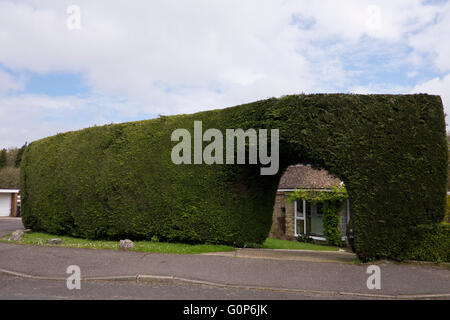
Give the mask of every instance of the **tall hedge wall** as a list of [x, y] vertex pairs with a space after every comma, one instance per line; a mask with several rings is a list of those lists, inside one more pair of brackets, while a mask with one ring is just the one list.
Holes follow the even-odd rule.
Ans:
[[[239, 245], [262, 242], [268, 235], [277, 185], [282, 172], [289, 164], [308, 163], [325, 169], [341, 178], [345, 182], [351, 201], [357, 254], [362, 258], [400, 258], [415, 242], [415, 238], [423, 236], [423, 226], [432, 226], [442, 221], [445, 213], [447, 170], [447, 149], [443, 108], [440, 97], [427, 95], [372, 95], [318, 94], [314, 95], [293, 95], [269, 99], [225, 109], [128, 123], [109, 125], [60, 134], [31, 143], [23, 155], [21, 181], [23, 204], [23, 220], [26, 227], [47, 232], [91, 238], [117, 238], [148, 239], [155, 235], [169, 241], [225, 243]], [[280, 170], [276, 176], [260, 176], [259, 165], [174, 165], [171, 160], [171, 148], [179, 142], [171, 142], [171, 132], [178, 128], [186, 128], [193, 134], [194, 120], [203, 121], [203, 129], [218, 128], [225, 134], [225, 128], [280, 129]]]

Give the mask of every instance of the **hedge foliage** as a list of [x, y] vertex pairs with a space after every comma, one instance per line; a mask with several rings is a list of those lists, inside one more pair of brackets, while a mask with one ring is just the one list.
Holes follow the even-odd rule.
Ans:
[[[97, 127], [60, 134], [31, 143], [24, 152], [21, 166], [22, 214], [25, 227], [48, 232], [91, 238], [117, 238], [148, 239], [157, 235], [161, 240], [233, 244], [262, 243], [269, 233], [276, 190], [281, 174], [288, 165], [302, 163], [324, 168], [344, 181], [351, 201], [355, 236], [355, 248], [360, 258], [401, 258], [424, 234], [423, 226], [432, 226], [444, 219], [447, 172], [447, 149], [443, 108], [440, 96], [422, 95], [376, 95], [318, 94], [314, 95], [295, 95], [273, 98], [226, 109]], [[171, 149], [177, 142], [171, 142], [171, 132], [178, 128], [188, 129], [193, 137], [193, 120], [203, 121], [203, 129], [216, 128], [225, 133], [226, 128], [280, 129], [280, 170], [276, 176], [260, 176], [259, 165], [176, 165], [171, 162]]]
[[415, 238], [415, 243], [411, 247], [411, 248], [402, 258], [410, 260], [441, 262], [450, 262], [450, 224], [446, 223], [443, 223], [429, 228], [423, 233], [421, 237]]
[[449, 223], [450, 223], [450, 195], [447, 195], [446, 202], [447, 204], [446, 209], [446, 213], [444, 218], [444, 222]]

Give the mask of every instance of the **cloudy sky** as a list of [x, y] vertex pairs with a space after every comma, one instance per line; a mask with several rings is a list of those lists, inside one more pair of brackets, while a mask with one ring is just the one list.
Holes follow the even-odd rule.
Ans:
[[97, 125], [152, 118], [159, 116], [221, 108], [265, 98], [297, 93], [339, 92], [348, 93], [409, 93], [422, 92], [442, 95], [446, 113], [450, 113], [450, 1], [390, 0], [385, 1], [345, 0], [305, 0], [208, 0], [80, 1], [74, 0], [34, 1], [0, 0], [0, 147], [11, 147], [61, 132]]

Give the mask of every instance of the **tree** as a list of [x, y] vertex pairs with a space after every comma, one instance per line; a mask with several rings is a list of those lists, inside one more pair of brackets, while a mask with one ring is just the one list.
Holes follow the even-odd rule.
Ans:
[[0, 169], [0, 189], [9, 189], [7, 188], [17, 189], [19, 188], [20, 180], [20, 168], [10, 167], [9, 166], [4, 168]]
[[2, 149], [0, 152], [0, 168], [2, 168], [6, 166], [7, 154], [7, 153], [6, 149]]
[[27, 146], [27, 142], [25, 142], [25, 144], [18, 150], [17, 155], [15, 161], [15, 167], [19, 167], [21, 162], [23, 153]]
[[[447, 184], [447, 190], [449, 190], [450, 192], [450, 161], [448, 163], [448, 167]], [[448, 152], [448, 159], [450, 160], [450, 132], [447, 132], [447, 136]]]
[[7, 149], [6, 163], [6, 167], [15, 167], [15, 162], [19, 148], [15, 147], [13, 147]]

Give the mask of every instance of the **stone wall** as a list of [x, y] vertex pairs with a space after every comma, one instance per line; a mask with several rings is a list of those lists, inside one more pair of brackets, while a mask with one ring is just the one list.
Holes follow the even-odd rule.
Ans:
[[285, 197], [284, 192], [277, 191], [276, 197], [274, 206], [272, 222], [272, 226], [269, 235], [272, 238], [285, 239], [286, 220], [285, 211]]
[[276, 196], [274, 208], [273, 213], [273, 221], [269, 237], [274, 238], [286, 240], [287, 239], [291, 240], [295, 238], [294, 235], [295, 228], [294, 223], [294, 202], [287, 201], [288, 193], [280, 191], [278, 191]]
[[[295, 228], [294, 207], [294, 201], [290, 202], [289, 201], [285, 201], [286, 213], [286, 227], [285, 238], [289, 240], [294, 240], [295, 238]], [[285, 193], [285, 199], [288, 197], [289, 193]]]

